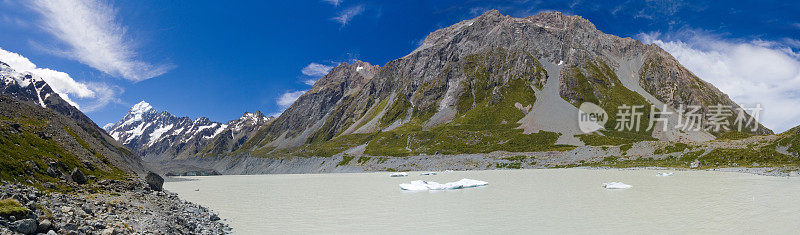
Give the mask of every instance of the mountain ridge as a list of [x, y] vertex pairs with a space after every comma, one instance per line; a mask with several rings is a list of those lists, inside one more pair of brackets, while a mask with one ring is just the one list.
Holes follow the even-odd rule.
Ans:
[[60, 97], [42, 78], [27, 72], [18, 72], [5, 63], [0, 62], [0, 100], [0, 133], [0, 152], [3, 156], [0, 174], [4, 180], [30, 181], [40, 183], [60, 184], [72, 181], [68, 173], [78, 171], [96, 178], [122, 179], [130, 175], [143, 174], [146, 170], [140, 158], [108, 135], [79, 110]]
[[166, 111], [157, 112], [148, 102], [142, 101], [133, 106], [125, 116], [118, 122], [107, 126], [106, 130], [114, 138], [143, 156], [144, 160], [151, 161], [168, 160], [191, 157], [202, 155], [205, 148], [210, 147], [214, 153], [224, 153], [232, 151], [239, 147], [237, 143], [246, 140], [251, 129], [259, 127], [270, 121], [272, 117], [267, 117], [259, 111], [251, 113], [246, 111], [240, 118], [224, 123], [215, 122], [203, 116], [193, 120], [188, 117], [177, 117]]
[[[545, 12], [522, 18], [507, 17], [494, 9], [481, 15], [435, 31], [428, 35], [419, 47], [407, 55], [380, 66], [357, 60], [350, 63], [341, 63], [320, 79], [277, 118], [251, 130], [246, 139], [239, 139], [234, 146], [227, 140], [210, 141], [211, 145], [196, 144], [190, 154], [175, 157], [181, 159], [193, 156], [220, 157], [231, 156], [282, 157], [301, 156], [330, 156], [342, 153], [375, 156], [406, 156], [424, 154], [457, 154], [486, 153], [494, 151], [529, 152], [567, 149], [587, 145], [621, 145], [643, 141], [702, 142], [715, 139], [731, 131], [686, 131], [661, 123], [648, 130], [614, 130], [616, 108], [622, 105], [655, 106], [657, 112], [676, 112], [682, 106], [697, 105], [704, 116], [715, 103], [737, 108], [737, 104], [711, 84], [702, 80], [680, 64], [674, 57], [656, 45], [604, 33], [587, 19], [558, 12]], [[585, 102], [594, 103], [611, 115], [603, 130], [586, 134], [578, 126], [578, 108]], [[747, 134], [772, 134], [771, 130], [758, 123], [754, 131], [744, 130]], [[655, 117], [674, 123], [682, 120], [675, 113]], [[642, 123], [648, 123], [651, 110], [643, 111]]]
[[[636, 40], [602, 33], [590, 22], [582, 17], [565, 15], [559, 12], [546, 12], [523, 18], [513, 18], [492, 10], [472, 19], [463, 21], [431, 33], [416, 50], [401, 58], [388, 62], [363, 84], [340, 88], [345, 83], [336, 83], [332, 86], [327, 81], [345, 81], [349, 79], [345, 73], [332, 73], [325, 76], [307, 93], [302, 96], [270, 125], [261, 130], [247, 145], [255, 152], [272, 152], [276, 149], [293, 148], [354, 133], [360, 123], [378, 122], [378, 127], [366, 132], [390, 132], [403, 125], [418, 122], [421, 132], [468, 117], [471, 110], [502, 102], [504, 92], [516, 92], [510, 82], [518, 82], [532, 86], [519, 94], [542, 93], [543, 97], [530, 97], [508, 104], [535, 105], [537, 100], [566, 100], [572, 107], [561, 102], [538, 105], [574, 113], [565, 117], [569, 123], [551, 118], [540, 110], [523, 111], [522, 119], [517, 113], [491, 124], [518, 123], [525, 133], [555, 132], [560, 134], [556, 142], [581, 145], [587, 141], [594, 142], [595, 137], [573, 137], [581, 134], [577, 127], [577, 106], [587, 101], [598, 103], [611, 114], [612, 108], [625, 103], [648, 105], [668, 104], [671, 111], [682, 105], [699, 105], [705, 113], [714, 102], [735, 107], [740, 107], [712, 85], [698, 78], [664, 50], [653, 44], [646, 45]], [[609, 133], [618, 136], [636, 135], [635, 140], [706, 141], [715, 138], [715, 134], [702, 131], [687, 134], [675, 129], [669, 131]], [[549, 81], [557, 81], [557, 97], [541, 91]], [[759, 124], [756, 133], [768, 134], [773, 132]], [[348, 63], [335, 67], [335, 71], [353, 69]], [[489, 118], [487, 109], [474, 113], [482, 118]], [[300, 118], [313, 118], [299, 123], [291, 121]]]

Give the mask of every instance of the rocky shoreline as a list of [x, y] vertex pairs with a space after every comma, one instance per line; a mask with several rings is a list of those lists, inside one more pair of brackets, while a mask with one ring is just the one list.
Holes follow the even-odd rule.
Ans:
[[606, 170], [610, 169], [629, 170], [653, 170], [676, 171], [703, 171], [726, 172], [749, 174], [778, 177], [796, 177], [800, 176], [800, 169], [796, 168], [776, 167], [730, 167], [720, 168], [698, 169], [685, 168], [663, 167], [634, 167], [624, 168], [602, 167], [575, 167], [581, 169], [591, 169]]
[[225, 234], [230, 232], [230, 228], [214, 213], [208, 209], [192, 203], [181, 200], [176, 193], [154, 190], [141, 179], [119, 180], [101, 180], [93, 184], [81, 185], [73, 192], [65, 193], [40, 191], [33, 187], [3, 181], [0, 187], [0, 199], [17, 201], [26, 211], [0, 216], [0, 234], [201, 234]]

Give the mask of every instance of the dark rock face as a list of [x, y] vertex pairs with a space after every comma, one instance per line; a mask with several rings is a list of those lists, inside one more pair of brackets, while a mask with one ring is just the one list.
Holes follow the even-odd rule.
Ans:
[[[576, 106], [586, 100], [581, 93], [598, 97], [601, 102], [609, 100], [605, 87], [623, 86], [619, 79], [632, 80], [658, 100], [675, 108], [679, 105], [699, 104], [705, 107], [717, 102], [738, 107], [735, 103], [714, 87], [694, 76], [667, 53], [656, 45], [647, 45], [630, 38], [622, 38], [601, 32], [590, 22], [582, 17], [554, 12], [546, 12], [523, 18], [512, 18], [493, 9], [478, 17], [435, 31], [428, 36], [420, 47], [406, 56], [389, 62], [383, 67], [372, 66], [365, 62], [343, 63], [321, 79], [278, 118], [263, 129], [244, 145], [253, 150], [268, 148], [289, 148], [326, 140], [353, 133], [372, 133], [391, 130], [417, 119], [425, 129], [448, 123], [480, 105], [469, 94], [484, 94], [492, 98], [490, 104], [495, 104], [504, 99], [499, 91], [512, 85], [514, 78], [523, 78], [538, 90], [550, 79], [559, 79], [559, 97]], [[577, 74], [589, 74], [594, 71], [614, 79], [610, 83], [590, 76], [584, 90], [577, 89]], [[756, 133], [772, 133], [762, 126]], [[625, 93], [642, 96], [626, 87]], [[685, 96], [678, 96], [676, 91], [684, 91]], [[544, 67], [555, 68], [545, 72]]]
[[145, 178], [145, 180], [149, 187], [153, 190], [157, 191], [161, 191], [163, 190], [163, 186], [164, 180], [162, 177], [155, 173], [151, 172], [149, 172]]
[[81, 184], [85, 184], [88, 180], [85, 176], [78, 168], [74, 168], [71, 174], [71, 179], [76, 183]]
[[36, 234], [37, 230], [37, 220], [33, 219], [21, 219], [23, 220], [18, 220], [13, 222], [9, 227], [13, 230], [20, 233], [29, 235], [32, 234]]

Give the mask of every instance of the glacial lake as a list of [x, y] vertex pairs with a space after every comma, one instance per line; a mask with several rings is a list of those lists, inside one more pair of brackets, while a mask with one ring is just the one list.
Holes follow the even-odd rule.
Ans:
[[[296, 233], [520, 233], [650, 233], [665, 234], [703, 233], [745, 234], [782, 233], [793, 234], [800, 230], [800, 178], [773, 177], [739, 173], [700, 171], [675, 171], [674, 175], [663, 177], [656, 174], [663, 171], [648, 170], [543, 169], [539, 170], [512, 170], [441, 172], [432, 176], [420, 176], [418, 172], [410, 172], [408, 177], [390, 178], [388, 173], [311, 174], [190, 177], [191, 181], [168, 182], [163, 186], [184, 199], [211, 208], [232, 227], [235, 234]], [[441, 183], [457, 181], [463, 178], [487, 181], [489, 186], [455, 190], [410, 192], [401, 190], [397, 184], [418, 180], [435, 181]], [[604, 189], [601, 183], [619, 181], [634, 186], [629, 189]]]

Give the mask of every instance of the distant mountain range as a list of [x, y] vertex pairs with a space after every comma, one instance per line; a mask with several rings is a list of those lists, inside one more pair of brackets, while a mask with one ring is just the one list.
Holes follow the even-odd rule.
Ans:
[[[361, 61], [340, 64], [319, 80], [277, 118], [268, 118], [257, 112], [223, 124], [210, 121], [206, 118], [178, 118], [166, 112], [157, 112], [145, 102], [135, 105], [123, 119], [107, 128], [111, 136], [142, 155], [147, 161], [184, 160], [199, 157], [261, 157], [266, 159], [343, 156], [341, 164], [349, 164], [348, 156], [386, 156], [420, 156], [446, 154], [478, 154], [496, 152], [525, 153], [551, 151], [568, 151], [580, 146], [617, 146], [646, 141], [697, 143], [733, 136], [767, 135], [773, 132], [759, 123], [741, 131], [721, 129], [684, 130], [676, 126], [684, 118], [677, 114], [683, 107], [696, 106], [698, 116], [709, 116], [716, 105], [727, 106], [734, 110], [740, 107], [721, 91], [693, 74], [668, 53], [654, 44], [646, 45], [634, 39], [605, 34], [583, 17], [553, 12], [544, 12], [524, 18], [513, 18], [492, 10], [472, 19], [432, 32], [416, 50], [381, 67]], [[588, 102], [596, 105], [610, 117], [598, 132], [584, 133], [578, 125], [579, 107]], [[641, 129], [618, 130], [618, 106], [642, 106]], [[653, 129], [646, 128], [650, 118], [650, 105], [662, 114], [651, 116], [660, 120]], [[734, 124], [736, 116], [730, 116], [719, 120]]]
[[193, 120], [187, 117], [177, 117], [166, 111], [158, 112], [148, 102], [142, 101], [132, 107], [126, 115], [117, 123], [104, 127], [113, 138], [137, 152], [147, 161], [156, 161], [178, 159], [211, 154], [218, 155], [223, 155], [236, 150], [260, 127], [270, 122], [274, 118], [264, 116], [261, 112], [245, 113], [238, 119], [224, 123], [214, 122], [204, 117]]

